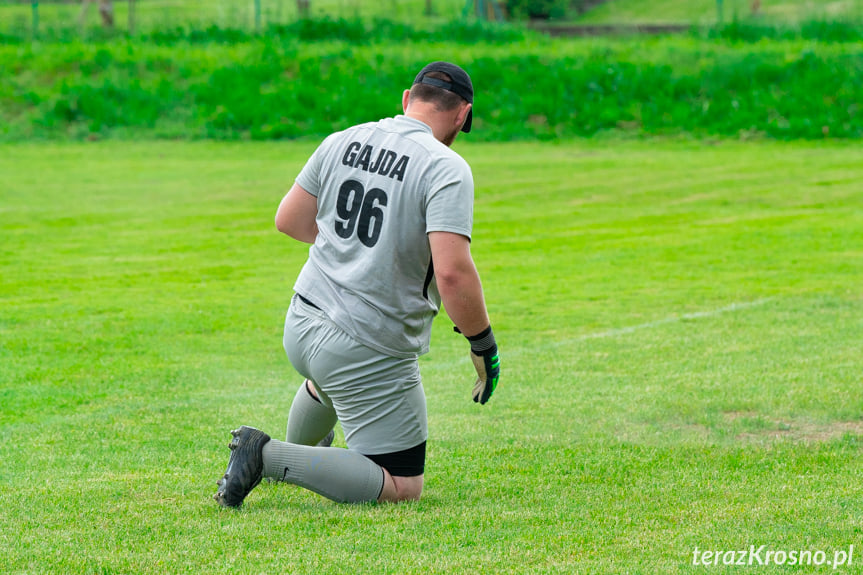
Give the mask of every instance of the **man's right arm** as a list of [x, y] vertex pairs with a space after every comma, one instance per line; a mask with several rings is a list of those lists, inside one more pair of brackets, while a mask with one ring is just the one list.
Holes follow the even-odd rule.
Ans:
[[480, 279], [470, 252], [470, 241], [463, 235], [447, 232], [430, 232], [428, 235], [437, 286], [447, 313], [458, 328], [466, 337], [478, 334], [488, 327], [490, 323], [487, 313]]
[[469, 340], [471, 351], [470, 356], [478, 375], [472, 394], [474, 401], [483, 404], [487, 402], [496, 388], [500, 374], [500, 359], [485, 305], [482, 288], [477, 270], [470, 254], [470, 246], [468, 238], [462, 235], [448, 232], [430, 232], [428, 236], [431, 248], [438, 290], [447, 312], [459, 331]]

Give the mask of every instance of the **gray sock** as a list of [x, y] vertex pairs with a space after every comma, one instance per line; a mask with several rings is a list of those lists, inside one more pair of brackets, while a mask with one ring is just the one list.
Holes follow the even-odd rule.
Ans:
[[347, 449], [328, 447], [313, 447], [272, 440], [263, 447], [263, 476], [301, 486], [334, 501], [349, 503], [376, 501], [382, 492], [384, 481], [384, 473], [382, 468], [363, 455]]
[[338, 420], [335, 410], [330, 406], [325, 405], [311, 395], [304, 381], [296, 393], [290, 409], [287, 427], [286, 441], [294, 444], [314, 446], [332, 430]]

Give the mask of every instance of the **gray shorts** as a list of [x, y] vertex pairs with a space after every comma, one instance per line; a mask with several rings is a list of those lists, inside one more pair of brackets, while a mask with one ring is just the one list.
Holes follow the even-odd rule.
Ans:
[[333, 407], [342, 425], [348, 448], [366, 455], [386, 454], [410, 449], [426, 441], [428, 436], [426, 405], [417, 359], [397, 358], [383, 354], [357, 341], [332, 322], [324, 312], [310, 305], [294, 295], [286, 317], [283, 344], [291, 363], [300, 374], [312, 381], [322, 402]]

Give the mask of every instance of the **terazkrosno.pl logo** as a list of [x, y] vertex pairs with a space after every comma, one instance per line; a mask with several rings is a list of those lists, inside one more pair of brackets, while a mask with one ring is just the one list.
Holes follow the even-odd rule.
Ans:
[[765, 566], [769, 565], [790, 566], [819, 566], [826, 565], [836, 569], [843, 566], [852, 566], [854, 559], [854, 544], [846, 548], [830, 551], [820, 550], [772, 549], [765, 545], [751, 545], [747, 548], [731, 550], [701, 549], [697, 546], [692, 553], [692, 565], [707, 566], [729, 565], [748, 566]]

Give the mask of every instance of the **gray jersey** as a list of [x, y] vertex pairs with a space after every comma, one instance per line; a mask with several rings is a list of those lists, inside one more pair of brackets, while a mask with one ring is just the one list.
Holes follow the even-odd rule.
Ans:
[[473, 210], [473, 178], [468, 164], [456, 153], [435, 139], [429, 126], [406, 115], [356, 126], [328, 137], [313, 154], [297, 178], [297, 184], [316, 197], [318, 235], [293, 289], [319, 307], [344, 331], [370, 347], [395, 357], [412, 357], [428, 351], [432, 320], [439, 310], [440, 298], [434, 279], [428, 233], [439, 230], [471, 237]]

